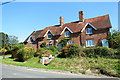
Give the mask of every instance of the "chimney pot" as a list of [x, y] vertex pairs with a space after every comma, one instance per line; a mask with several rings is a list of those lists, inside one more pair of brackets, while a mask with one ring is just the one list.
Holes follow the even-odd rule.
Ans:
[[64, 23], [64, 19], [61, 15], [60, 17], [60, 25], [63, 25]]
[[82, 22], [84, 21], [84, 16], [83, 11], [79, 11], [79, 21]]

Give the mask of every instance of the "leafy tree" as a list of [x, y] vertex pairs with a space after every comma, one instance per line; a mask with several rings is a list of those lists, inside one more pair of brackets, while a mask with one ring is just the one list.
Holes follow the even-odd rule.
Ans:
[[15, 36], [10, 35], [9, 37], [8, 35], [8, 41], [10, 48], [14, 47], [12, 46], [18, 43], [18, 38], [19, 37]]
[[109, 36], [108, 41], [109, 43], [111, 48], [116, 49], [120, 49], [120, 32], [114, 30], [110, 37]]
[[8, 45], [8, 35], [2, 32], [0, 32], [0, 47], [2, 47], [2, 48]]

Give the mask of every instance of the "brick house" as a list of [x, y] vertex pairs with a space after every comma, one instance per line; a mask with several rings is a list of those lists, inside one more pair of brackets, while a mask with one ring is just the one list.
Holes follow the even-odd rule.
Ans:
[[110, 34], [110, 28], [112, 27], [110, 21], [109, 15], [106, 15], [93, 18], [88, 19], [84, 19], [84, 16], [83, 11], [80, 11], [79, 14], [79, 20], [74, 22], [66, 23], [64, 23], [64, 21], [63, 17], [60, 16], [60, 23], [59, 25], [55, 25], [53, 26], [47, 27], [42, 30], [33, 31], [27, 38], [24, 42], [24, 44], [35, 48], [36, 49], [40, 47], [41, 47], [41, 45], [45, 42], [46, 42], [46, 46], [50, 46], [55, 45], [59, 47], [61, 47], [61, 46], [60, 42], [62, 38], [67, 37], [71, 37], [71, 40], [68, 40], [67, 44], [70, 45], [68, 44], [73, 44], [73, 43], [78, 45], [81, 46], [87, 47], [96, 46], [109, 46], [107, 40], [107, 39]]

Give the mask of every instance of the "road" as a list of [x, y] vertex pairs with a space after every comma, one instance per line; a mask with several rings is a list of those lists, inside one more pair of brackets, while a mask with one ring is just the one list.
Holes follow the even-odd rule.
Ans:
[[[2, 65], [2, 78], [100, 78], [102, 77], [94, 76], [79, 74], [75, 74], [67, 72], [64, 72], [60, 73], [62, 72], [52, 71], [47, 71], [42, 69], [32, 68], [17, 66], [3, 64], [1, 64], [0, 65]], [[107, 78], [105, 76], [101, 78]]]

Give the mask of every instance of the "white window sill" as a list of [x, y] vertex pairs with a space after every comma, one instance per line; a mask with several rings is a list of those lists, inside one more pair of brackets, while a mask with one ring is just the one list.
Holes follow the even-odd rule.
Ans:
[[92, 33], [85, 33], [88, 34], [94, 34]]
[[85, 46], [88, 47], [94, 47], [96, 45], [92, 45], [90, 46]]

